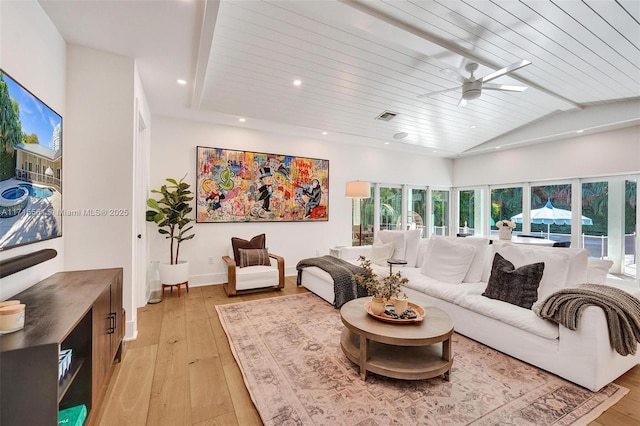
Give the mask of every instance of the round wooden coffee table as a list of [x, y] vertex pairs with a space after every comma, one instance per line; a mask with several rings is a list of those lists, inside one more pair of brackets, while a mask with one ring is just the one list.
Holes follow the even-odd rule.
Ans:
[[416, 380], [430, 378], [442, 375], [448, 381], [453, 361], [451, 337], [454, 330], [453, 320], [443, 311], [435, 307], [425, 307], [425, 316], [422, 322], [406, 324], [396, 324], [384, 322], [374, 318], [365, 311], [364, 304], [372, 298], [366, 297], [353, 300], [343, 305], [340, 311], [341, 319], [345, 327], [341, 335], [341, 347], [347, 358], [359, 366], [361, 378], [365, 381], [367, 371], [393, 378], [409, 380]]

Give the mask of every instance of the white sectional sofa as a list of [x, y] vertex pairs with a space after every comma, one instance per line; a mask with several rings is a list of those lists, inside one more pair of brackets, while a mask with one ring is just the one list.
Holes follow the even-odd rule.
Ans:
[[[545, 262], [544, 270], [538, 290], [538, 303], [557, 290], [587, 282], [603, 284], [610, 264], [588, 260], [586, 250], [579, 249], [524, 246], [498, 241], [490, 245], [487, 238], [434, 237], [420, 240], [419, 234], [408, 231], [380, 231], [377, 243], [371, 246], [341, 248], [341, 258], [357, 265], [360, 254], [375, 261], [374, 268], [378, 274], [389, 274], [386, 258], [404, 258], [409, 263], [400, 269], [395, 265], [393, 271], [401, 270], [410, 282], [403, 288], [410, 300], [424, 307], [435, 306], [447, 312], [454, 321], [456, 332], [594, 391], [598, 390], [615, 379], [640, 362], [640, 352], [624, 357], [620, 355], [611, 347], [604, 311], [597, 306], [589, 306], [583, 312], [575, 331], [541, 318], [535, 314], [533, 310], [483, 296], [491, 271], [494, 254], [499, 253], [516, 267], [537, 262]], [[316, 267], [302, 269], [301, 284], [330, 303], [334, 301], [333, 280], [328, 273]], [[640, 293], [635, 287], [620, 287], [638, 297]]]

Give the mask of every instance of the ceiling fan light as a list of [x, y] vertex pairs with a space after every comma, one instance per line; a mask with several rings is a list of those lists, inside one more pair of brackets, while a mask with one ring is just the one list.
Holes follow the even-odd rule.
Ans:
[[482, 86], [482, 80], [476, 80], [474, 81], [469, 81], [464, 83], [462, 89], [462, 98], [466, 100], [471, 100], [479, 98], [481, 94]]
[[481, 90], [479, 89], [470, 89], [472, 90], [464, 91], [462, 97], [466, 100], [471, 100], [479, 98], [481, 94]]

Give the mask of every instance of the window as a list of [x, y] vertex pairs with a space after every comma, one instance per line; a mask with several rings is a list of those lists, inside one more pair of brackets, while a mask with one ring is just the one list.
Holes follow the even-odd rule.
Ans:
[[401, 225], [402, 201], [402, 189], [399, 187], [394, 187], [380, 186], [380, 229], [382, 230], [386, 229], [390, 230], [395, 229], [399, 229]]
[[480, 189], [473, 189], [469, 190], [463, 190], [459, 191], [459, 224], [458, 233], [463, 234], [468, 234], [472, 235], [483, 234], [482, 217], [483, 219], [482, 210], [483, 191]]
[[408, 206], [407, 229], [421, 229], [422, 231], [421, 237], [426, 238], [426, 226], [425, 228], [426, 221], [427, 203], [426, 205], [427, 197], [427, 193], [426, 189], [410, 188], [408, 190]]
[[586, 182], [582, 184], [582, 227], [580, 247], [585, 248], [589, 250], [589, 257], [598, 258], [603, 258], [607, 256], [607, 249], [609, 221], [608, 196], [609, 186], [607, 181], [600, 181], [596, 182]]
[[571, 184], [531, 186], [531, 216], [530, 221], [532, 234], [537, 234], [556, 241], [565, 241], [571, 239]]
[[450, 191], [446, 190], [432, 190], [431, 194], [432, 200], [432, 212], [431, 231], [432, 235], [442, 235], [449, 236], [449, 195]]
[[625, 182], [624, 204], [625, 202], [624, 215], [624, 264], [623, 273], [633, 277], [638, 277], [637, 272], [637, 220], [637, 179], [627, 179]]
[[[523, 210], [523, 187], [507, 187], [503, 188], [491, 188], [491, 208], [490, 217], [491, 235], [498, 235], [497, 229], [495, 223], [501, 220], [509, 220], [514, 216], [522, 214]], [[516, 225], [515, 232], [522, 232], [522, 219], [519, 221], [515, 219]]]

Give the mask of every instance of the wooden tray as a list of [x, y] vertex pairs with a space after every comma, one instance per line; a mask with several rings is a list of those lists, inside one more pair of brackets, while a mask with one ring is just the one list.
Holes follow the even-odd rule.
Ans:
[[[364, 304], [364, 308], [366, 312], [374, 318], [378, 320], [390, 323], [399, 324], [406, 324], [419, 322], [423, 321], [425, 314], [425, 309], [419, 305], [412, 302], [408, 302], [408, 305], [417, 313], [417, 317], [412, 319], [398, 319], [387, 316], [384, 313], [380, 315], [374, 315], [371, 310], [370, 306], [373, 302], [369, 301]], [[389, 304], [386, 305], [389, 306]]]

